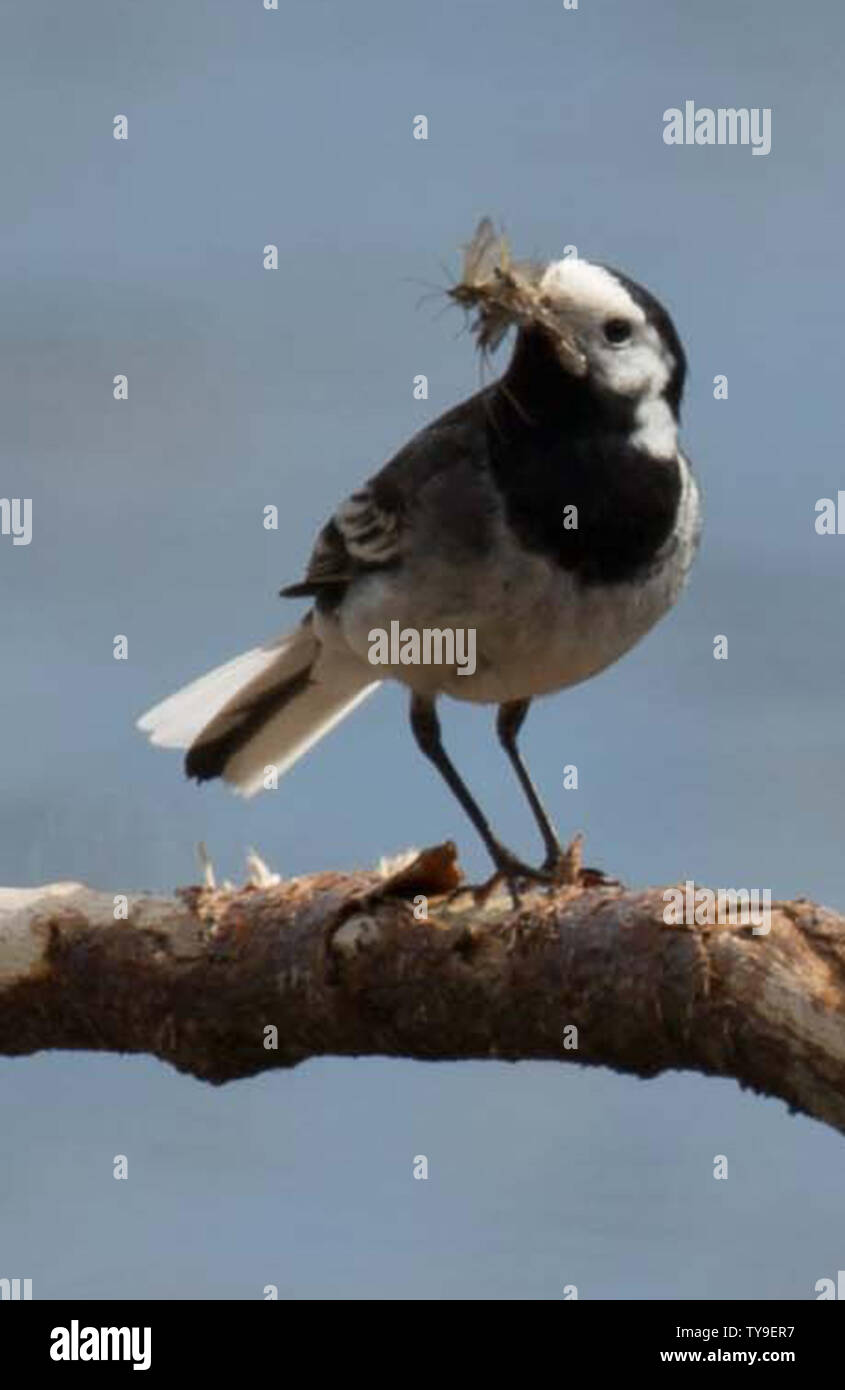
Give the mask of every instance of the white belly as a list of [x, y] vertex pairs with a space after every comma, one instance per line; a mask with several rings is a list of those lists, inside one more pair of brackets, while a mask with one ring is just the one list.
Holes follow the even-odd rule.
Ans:
[[370, 666], [375, 679], [395, 679], [425, 695], [445, 694], [474, 702], [497, 703], [550, 693], [585, 680], [613, 663], [639, 640], [674, 604], [694, 556], [699, 517], [698, 490], [686, 466], [676, 528], [647, 577], [634, 583], [586, 587], [544, 557], [518, 548], [504, 525], [493, 555], [460, 569], [418, 555], [396, 575], [388, 571], [360, 581], [343, 606], [340, 632], [325, 631], [325, 641], [341, 640], [365, 661], [374, 649], [373, 633], [392, 630], [462, 629], [465, 633], [464, 657], [470, 648], [468, 632], [474, 632], [474, 668], [436, 664], [391, 662]]

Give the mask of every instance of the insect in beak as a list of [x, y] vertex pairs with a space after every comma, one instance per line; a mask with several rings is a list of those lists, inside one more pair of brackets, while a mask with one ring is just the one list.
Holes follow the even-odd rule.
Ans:
[[465, 248], [462, 278], [449, 292], [451, 298], [466, 309], [478, 311], [471, 327], [483, 352], [492, 352], [497, 348], [511, 326], [535, 327], [544, 331], [551, 339], [563, 368], [573, 376], [584, 377], [587, 371], [587, 360], [571, 333], [566, 330], [548, 297], [539, 288], [544, 268], [528, 262], [520, 263], [511, 260], [507, 238], [496, 235], [490, 218], [483, 218], [471, 241]]

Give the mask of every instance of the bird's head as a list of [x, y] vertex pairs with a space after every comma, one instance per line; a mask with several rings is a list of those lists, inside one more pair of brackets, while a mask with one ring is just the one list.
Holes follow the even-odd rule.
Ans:
[[[538, 298], [559, 330], [563, 351], [557, 352], [562, 367], [571, 375], [583, 378], [598, 392], [630, 401], [633, 405], [648, 400], [665, 401], [677, 421], [686, 370], [685, 354], [669, 314], [649, 292], [614, 269], [576, 258], [568, 258], [548, 264], [537, 285]], [[555, 333], [547, 327], [543, 330], [554, 340]]]
[[517, 346], [505, 379], [524, 406], [541, 396], [547, 406], [557, 403], [572, 416], [574, 406], [586, 418], [627, 430], [636, 446], [669, 458], [677, 449], [677, 432], [686, 368], [685, 353], [669, 314], [651, 293], [615, 269], [574, 257], [543, 264], [513, 261], [506, 238], [495, 233], [490, 219], [484, 218], [465, 249], [463, 276], [449, 292], [452, 299], [475, 314], [473, 326], [481, 352], [493, 352], [512, 326], [518, 326]]

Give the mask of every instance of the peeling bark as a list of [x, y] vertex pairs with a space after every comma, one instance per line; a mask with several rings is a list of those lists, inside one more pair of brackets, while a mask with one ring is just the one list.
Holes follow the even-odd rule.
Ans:
[[[258, 886], [184, 889], [171, 898], [129, 897], [127, 920], [114, 920], [115, 897], [75, 884], [0, 890], [0, 1054], [17, 1055], [58, 1048], [150, 1053], [203, 1080], [220, 1083], [321, 1055], [387, 1055], [429, 1060], [484, 1058], [574, 1061], [650, 1077], [672, 1068], [728, 1076], [845, 1132], [845, 918], [804, 900], [772, 904], [770, 933], [756, 936], [749, 926], [666, 926], [662, 888], [631, 892], [587, 874], [581, 886], [534, 889], [516, 910], [505, 893], [478, 904], [469, 895], [447, 900], [460, 877], [452, 844], [414, 855], [399, 870], [322, 874]], [[413, 898], [426, 896], [428, 920], [416, 920]], [[577, 1027], [577, 1048], [564, 1047], [564, 1028]]]

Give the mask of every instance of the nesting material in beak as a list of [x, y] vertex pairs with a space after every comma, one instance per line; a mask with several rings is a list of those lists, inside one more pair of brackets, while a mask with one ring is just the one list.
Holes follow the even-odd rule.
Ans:
[[530, 262], [512, 262], [506, 236], [497, 236], [489, 218], [483, 218], [479, 224], [471, 241], [465, 248], [462, 279], [448, 293], [461, 307], [478, 311], [471, 327], [483, 352], [494, 352], [512, 325], [541, 328], [552, 341], [562, 366], [567, 372], [580, 377], [586, 375], [587, 365], [586, 358], [561, 322], [550, 298], [539, 290], [545, 268]]

